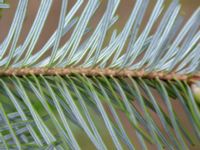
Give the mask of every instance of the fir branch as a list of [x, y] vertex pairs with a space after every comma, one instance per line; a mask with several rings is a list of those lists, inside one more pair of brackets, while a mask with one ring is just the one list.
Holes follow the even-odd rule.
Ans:
[[[83, 0], [79, 0], [68, 10], [68, 0], [62, 0], [59, 19], [57, 28], [41, 49], [37, 50], [36, 46], [43, 31], [44, 26], [53, 4], [53, 0], [42, 0], [39, 7], [35, 18], [24, 42], [20, 42], [21, 32], [24, 26], [28, 5], [28, 0], [20, 0], [17, 7], [9, 32], [0, 45], [0, 148], [25, 148], [38, 147], [38, 149], [80, 149], [85, 148], [85, 142], [81, 143], [76, 133], [80, 129], [85, 135], [83, 139], [88, 139], [96, 149], [108, 149], [105, 136], [100, 133], [104, 130], [108, 131], [106, 137], [110, 137], [109, 143], [113, 143], [113, 149], [123, 149], [125, 145], [130, 149], [148, 149], [148, 143], [155, 145], [159, 149], [189, 149], [197, 145], [200, 138], [199, 86], [200, 76], [200, 29], [200, 7], [196, 10], [186, 23], [182, 25], [181, 6], [178, 0], [173, 0], [165, 11], [164, 6], [165, 0], [157, 0], [146, 24], [141, 28], [150, 0], [136, 0], [128, 19], [121, 31], [111, 28], [118, 21], [117, 10], [121, 0], [108, 0], [106, 9], [96, 26], [91, 31], [89, 36], [84, 35], [90, 31], [90, 22], [100, 4], [100, 0], [88, 0], [80, 16], [75, 16], [85, 2]], [[69, 39], [61, 42], [62, 37], [66, 35], [71, 30], [73, 30]], [[0, 9], [9, 7], [4, 0], [0, 0]], [[184, 112], [180, 113], [172, 99], [179, 103]], [[184, 114], [190, 126], [187, 126], [180, 118]], [[137, 140], [133, 140], [127, 132], [135, 132]], [[126, 128], [124, 118], [132, 127], [131, 131]], [[101, 119], [102, 127], [100, 128], [95, 115]], [[161, 19], [155, 31], [153, 29], [160, 17]], [[106, 36], [111, 33], [112, 35], [108, 42]], [[156, 119], [152, 113], [156, 113]], [[73, 128], [74, 124], [78, 128]]]
[[157, 78], [161, 80], [177, 80], [184, 81], [190, 84], [196, 82], [200, 80], [200, 73], [186, 74], [180, 74], [172, 72], [155, 71], [151, 72], [147, 72], [143, 70], [139, 70], [119, 69], [112, 69], [106, 68], [102, 69], [98, 68], [80, 68], [76, 67], [72, 68], [50, 68], [44, 67], [42, 68], [14, 68], [4, 69], [0, 69], [0, 76], [26, 76], [33, 75], [38, 76], [36, 75], [49, 76], [54, 76], [58, 75], [61, 76], [77, 74], [88, 76], [105, 76], [109, 77], [109, 76], [121, 78], [119, 77], [145, 78], [143, 79], [155, 79]]

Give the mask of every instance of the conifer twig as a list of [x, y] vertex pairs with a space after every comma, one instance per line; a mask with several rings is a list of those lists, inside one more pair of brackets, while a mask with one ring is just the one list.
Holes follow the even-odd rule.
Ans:
[[132, 77], [136, 78], [139, 77], [149, 79], [153, 79], [158, 78], [162, 80], [174, 80], [176, 79], [181, 81], [185, 81], [189, 83], [194, 83], [199, 80], [200, 80], [200, 73], [190, 74], [180, 74], [172, 72], [168, 72], [170, 73], [159, 71], [147, 72], [143, 70], [136, 70], [122, 69], [124, 70], [116, 69], [112, 69], [106, 68], [102, 69], [98, 68], [81, 68], [75, 67], [77, 68], [14, 68], [4, 69], [0, 69], [0, 76], [14, 76], [12, 75], [18, 76], [33, 75], [31, 74], [38, 75], [49, 76], [60, 75], [60, 76], [76, 74], [83, 74], [87, 76], [99, 76], [103, 75], [105, 76], [124, 77]]

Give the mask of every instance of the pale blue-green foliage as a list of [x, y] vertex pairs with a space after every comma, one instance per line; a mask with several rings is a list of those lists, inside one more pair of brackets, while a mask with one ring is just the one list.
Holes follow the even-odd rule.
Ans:
[[[156, 70], [157, 71], [173, 71], [179, 73], [191, 73], [199, 70], [199, 64], [200, 56], [198, 55], [200, 44], [199, 46], [200, 33], [199, 29], [200, 9], [198, 8], [183, 27], [180, 29], [182, 20], [180, 13], [180, 5], [177, 0], [173, 1], [166, 11], [162, 13], [164, 0], [158, 0], [146, 25], [141, 34], [138, 34], [139, 29], [149, 2], [149, 0], [141, 1], [142, 0], [137, 0], [127, 22], [121, 32], [113, 31], [113, 35], [109, 43], [105, 46], [103, 46], [106, 34], [114, 23], [118, 20], [118, 16], [116, 16], [116, 11], [119, 5], [120, 0], [109, 0], [104, 14], [90, 37], [86, 38], [81, 43], [81, 40], [90, 29], [88, 27], [89, 22], [101, 3], [97, 0], [88, 1], [88, 2], [83, 12], [79, 18], [75, 17], [76, 13], [83, 4], [83, 0], [78, 0], [70, 10], [67, 10], [67, 1], [62, 1], [62, 4], [58, 26], [57, 30], [52, 35], [50, 39], [46, 42], [42, 48], [35, 53], [32, 52], [34, 50], [43, 28], [52, 4], [52, 0], [42, 0], [38, 11], [32, 26], [26, 39], [23, 43], [17, 44], [26, 14], [28, 1], [20, 0], [10, 30], [7, 36], [0, 46], [1, 50], [0, 61], [0, 66], [4, 68], [9, 67], [44, 67], [48, 66], [53, 67], [64, 67], [69, 66], [88, 67], [98, 66], [99, 67], [138, 69], [142, 68], [148, 71]], [[153, 35], [149, 34], [151, 30], [158, 18], [163, 13], [164, 14], [157, 29]], [[69, 32], [72, 28], [75, 27], [71, 36], [61, 47], [60, 42], [61, 38]], [[142, 59], [136, 63], [132, 63], [139, 57], [141, 53], [145, 53]], [[124, 50], [124, 48], [128, 40], [128, 48]], [[44, 54], [48, 54], [46, 58], [42, 58]]]
[[4, 3], [4, 0], [0, 0], [0, 9], [9, 8], [9, 5]]
[[[85, 149], [84, 145], [80, 140], [85, 140], [92, 145], [90, 149], [147, 149], [152, 145], [158, 149], [188, 149], [197, 145], [200, 139], [200, 111], [192, 90], [187, 82], [176, 80], [170, 81], [154, 80], [139, 78], [132, 78], [96, 76], [89, 77], [78, 74], [66, 76], [37, 76], [33, 75], [20, 77], [14, 76], [0, 78], [0, 149]], [[42, 67], [63, 67], [90, 68], [95, 67], [102, 68], [138, 70], [142, 69], [147, 72], [157, 71], [172, 72], [179, 74], [189, 75], [198, 72], [200, 68], [200, 8], [197, 9], [183, 26], [183, 19], [180, 15], [181, 6], [178, 0], [173, 0], [164, 13], [163, 9], [165, 0], [157, 0], [143, 31], [139, 32], [148, 6], [151, 0], [135, 0], [134, 7], [124, 27], [121, 31], [111, 28], [119, 20], [116, 12], [121, 0], [108, 0], [105, 12], [93, 31], [89, 27], [89, 22], [101, 4], [99, 0], [88, 0], [83, 12], [77, 18], [76, 13], [83, 4], [84, 0], [77, 0], [73, 6], [68, 10], [68, 0], [62, 0], [58, 26], [56, 30], [42, 48], [35, 51], [41, 33], [50, 11], [53, 0], [42, 0], [32, 26], [24, 42], [18, 42], [27, 11], [28, 0], [19, 0], [15, 15], [8, 34], [0, 45], [0, 63], [1, 69], [31, 67], [35, 68]], [[190, 126], [184, 124], [174, 105], [174, 101], [178, 102], [183, 109]], [[71, 37], [61, 45], [61, 38], [72, 30]], [[155, 32], [150, 32], [162, 14], [162, 18]], [[124, 117], [133, 129], [127, 129], [123, 121]], [[9, 7], [0, 0], [0, 9]], [[112, 33], [109, 43], [105, 35]], [[134, 132], [137, 143], [129, 133]], [[85, 35], [90, 32], [90, 37]], [[157, 115], [157, 120], [153, 115]], [[79, 137], [80, 133], [83, 138]]]

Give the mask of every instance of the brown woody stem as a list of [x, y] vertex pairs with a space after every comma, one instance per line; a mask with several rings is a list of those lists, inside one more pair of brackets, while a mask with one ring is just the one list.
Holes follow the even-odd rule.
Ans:
[[10, 68], [8, 69], [0, 69], [0, 76], [14, 76], [12, 75], [19, 76], [25, 76], [34, 74], [35, 75], [40, 75], [49, 76], [60, 75], [60, 76], [76, 74], [80, 74], [88, 76], [99, 76], [103, 75], [105, 76], [124, 77], [139, 77], [149, 79], [153, 79], [158, 78], [162, 80], [175, 80], [175, 79], [188, 82], [191, 83], [195, 83], [196, 81], [200, 81], [200, 73], [183, 75], [177, 74], [172, 72], [168, 73], [164, 72], [155, 72], [157, 71], [151, 72], [146, 72], [143, 70], [131, 70], [125, 69], [121, 70], [117, 69], [109, 69], [89, 68]]

